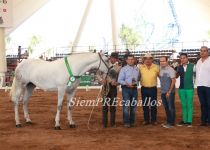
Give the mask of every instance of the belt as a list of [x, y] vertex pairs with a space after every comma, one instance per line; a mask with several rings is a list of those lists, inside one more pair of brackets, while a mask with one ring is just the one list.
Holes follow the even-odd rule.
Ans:
[[111, 85], [113, 84], [109, 83], [110, 88], [117, 88], [117, 86], [115, 85]]
[[150, 89], [153, 88], [157, 88], [157, 86], [150, 87], [146, 87], [142, 86], [141, 88], [146, 88]]
[[137, 86], [132, 87], [128, 87], [125, 85], [121, 85], [122, 88], [126, 88], [131, 89], [137, 88]]

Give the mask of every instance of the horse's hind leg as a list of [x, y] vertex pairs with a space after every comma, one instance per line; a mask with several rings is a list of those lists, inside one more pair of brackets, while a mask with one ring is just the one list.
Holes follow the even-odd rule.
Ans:
[[18, 109], [19, 105], [19, 99], [21, 94], [23, 90], [23, 88], [21, 87], [17, 89], [16, 88], [15, 95], [13, 95], [12, 100], [14, 104], [15, 118], [16, 123], [16, 127], [19, 127], [17, 128], [21, 127], [21, 124], [19, 118], [19, 113]]
[[28, 102], [29, 98], [32, 94], [34, 89], [36, 86], [34, 84], [30, 83], [28, 84], [27, 85], [24, 93], [23, 100], [23, 105], [24, 117], [26, 121], [27, 124], [31, 124], [32, 123], [30, 117], [29, 118], [28, 106]]

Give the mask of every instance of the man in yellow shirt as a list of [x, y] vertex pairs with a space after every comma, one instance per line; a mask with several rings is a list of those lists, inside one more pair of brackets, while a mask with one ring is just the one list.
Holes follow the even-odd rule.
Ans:
[[[157, 123], [157, 78], [159, 74], [159, 68], [157, 65], [153, 63], [153, 57], [150, 53], [146, 53], [144, 57], [144, 64], [138, 66], [140, 70], [141, 78], [140, 82], [141, 82], [142, 105], [143, 107], [144, 116], [144, 120], [143, 125], [147, 125], [151, 123], [152, 125], [156, 125]], [[151, 108], [151, 118], [150, 116], [150, 115], [149, 114]], [[151, 119], [150, 121], [150, 117]]]

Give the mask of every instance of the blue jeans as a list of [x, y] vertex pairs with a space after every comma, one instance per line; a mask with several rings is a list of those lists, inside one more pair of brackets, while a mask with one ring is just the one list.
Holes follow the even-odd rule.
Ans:
[[166, 118], [168, 124], [173, 125], [175, 124], [175, 120], [176, 114], [174, 100], [175, 102], [175, 93], [171, 93], [168, 100], [166, 97], [166, 93], [164, 93], [162, 94], [161, 95], [162, 102], [166, 112], [166, 116], [167, 120]]
[[[151, 109], [151, 122], [156, 122], [157, 120], [157, 87], [141, 87], [142, 101], [143, 110], [144, 114], [144, 120], [145, 122], [149, 122], [150, 121], [150, 117], [149, 113], [150, 107]], [[151, 103], [148, 103], [149, 102]]]
[[[123, 107], [123, 123], [125, 124], [129, 124], [131, 125], [135, 123], [136, 108], [137, 104], [138, 93], [137, 88], [132, 88], [122, 87], [122, 91], [123, 103], [122, 101]], [[130, 110], [130, 114], [129, 112]]]
[[200, 86], [198, 86], [197, 89], [197, 91], [201, 107], [201, 122], [204, 123], [209, 123], [210, 125], [210, 87]]

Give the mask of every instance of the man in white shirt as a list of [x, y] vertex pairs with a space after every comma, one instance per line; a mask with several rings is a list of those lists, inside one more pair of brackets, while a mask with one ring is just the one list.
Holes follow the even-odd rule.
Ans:
[[200, 50], [200, 57], [201, 57], [198, 61], [196, 65], [196, 75], [197, 91], [199, 99], [201, 106], [201, 126], [209, 126], [210, 128], [210, 76], [210, 64], [209, 51], [208, 47], [204, 46], [202, 46]]

